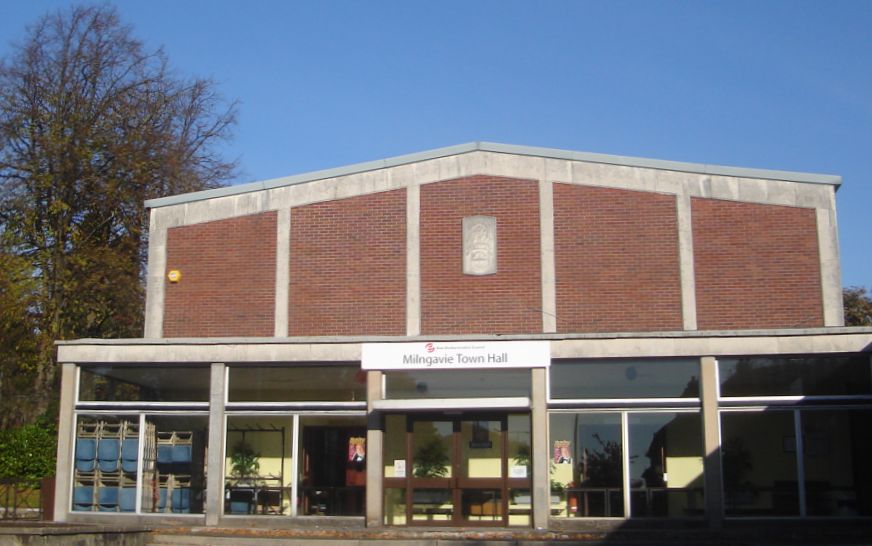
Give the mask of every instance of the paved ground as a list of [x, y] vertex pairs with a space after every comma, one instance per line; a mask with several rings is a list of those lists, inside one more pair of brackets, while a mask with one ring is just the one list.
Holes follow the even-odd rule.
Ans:
[[601, 529], [562, 531], [455, 529], [378, 529], [344, 528], [338, 526], [285, 529], [184, 527], [152, 529], [115, 526], [36, 524], [0, 525], [0, 546], [291, 546], [369, 546], [380, 544], [391, 546], [542, 546], [547, 544], [589, 546], [649, 546], [661, 544], [723, 546], [842, 545], [872, 545], [872, 521], [834, 522], [821, 523], [780, 521], [774, 522], [734, 525], [720, 531], [674, 526], [667, 528], [630, 528], [612, 525]]

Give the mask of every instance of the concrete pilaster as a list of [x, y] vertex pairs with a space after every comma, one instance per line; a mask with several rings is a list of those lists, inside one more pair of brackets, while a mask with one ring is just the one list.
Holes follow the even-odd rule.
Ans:
[[368, 414], [367, 432], [366, 499], [366, 527], [382, 527], [384, 522], [383, 509], [383, 448], [384, 436], [382, 418], [381, 414], [373, 409], [373, 402], [382, 399], [382, 382], [383, 374], [379, 371], [367, 371], [367, 392]]
[[691, 208], [691, 199], [689, 193], [683, 192], [676, 195], [676, 206], [678, 230], [680, 271], [682, 302], [683, 330], [697, 330], [697, 322], [695, 287], [694, 251], [693, 246]]
[[532, 368], [531, 373], [531, 415], [532, 449], [533, 456], [532, 465], [533, 526], [537, 529], [547, 529], [550, 509], [549, 465], [550, 457], [548, 446], [547, 433], [548, 426], [547, 417], [546, 378], [547, 374], [547, 368]]
[[839, 256], [838, 235], [834, 197], [831, 209], [816, 209], [816, 218], [821, 276], [821, 291], [823, 303], [824, 326], [844, 326], [844, 313]]
[[76, 365], [71, 363], [63, 363], [61, 367], [61, 389], [59, 405], [60, 409], [58, 426], [57, 458], [54, 509], [54, 521], [62, 522], [67, 520], [67, 515], [70, 509], [70, 490], [72, 466], [74, 460], [75, 422]]
[[274, 337], [288, 337], [289, 287], [289, 267], [291, 216], [290, 209], [285, 208], [278, 211], [277, 219], [276, 250], [275, 304], [274, 327]]
[[225, 366], [222, 362], [211, 364], [210, 383], [209, 436], [207, 468], [206, 512], [206, 526], [218, 526], [223, 509], [224, 497], [223, 477], [224, 471], [224, 454], [225, 432], [224, 420], [225, 384]]
[[421, 335], [420, 275], [420, 187], [416, 185], [410, 185], [406, 190], [406, 258], [407, 262], [406, 281], [406, 335], [411, 336]]
[[542, 298], [541, 307], [543, 333], [553, 333], [557, 331], [556, 286], [554, 221], [553, 186], [551, 181], [539, 180], [539, 191], [541, 267], [541, 284]]
[[149, 239], [147, 274], [144, 333], [144, 338], [162, 338], [162, 325], [164, 310], [164, 278], [166, 266], [166, 257], [167, 229], [159, 223], [160, 215], [166, 215], [165, 211], [152, 210], [150, 214]]
[[717, 397], [718, 383], [717, 360], [713, 357], [706, 356], [701, 358], [700, 364], [701, 370], [701, 392], [704, 457], [705, 514], [711, 528], [721, 528], [723, 517], [723, 502], [720, 434]]

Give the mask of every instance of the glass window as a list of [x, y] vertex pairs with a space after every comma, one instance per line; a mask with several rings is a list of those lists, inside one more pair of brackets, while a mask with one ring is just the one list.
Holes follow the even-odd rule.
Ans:
[[289, 416], [250, 417], [246, 416], [229, 416], [227, 420], [225, 467], [224, 513], [234, 515], [261, 514], [289, 514], [291, 504], [290, 487], [293, 470], [292, 448], [293, 444], [293, 419]]
[[384, 523], [387, 525], [406, 525], [406, 489], [400, 488], [386, 488], [384, 492]]
[[872, 368], [869, 355], [865, 354], [850, 355], [787, 356], [777, 357], [758, 357], [754, 356], [718, 358], [721, 392], [723, 397], [785, 396], [848, 395], [872, 395]]
[[386, 390], [386, 398], [391, 399], [458, 398], [493, 397], [515, 397], [530, 396], [530, 380], [531, 374], [529, 369], [514, 370], [509, 369], [496, 371], [462, 370], [442, 371], [420, 370], [404, 372], [385, 372]]
[[550, 395], [552, 399], [617, 399], [640, 398], [695, 398], [699, 396], [699, 359], [663, 359], [641, 360], [611, 359], [607, 360], [555, 360], [550, 367]]
[[300, 515], [343, 516], [363, 516], [365, 511], [366, 467], [366, 418], [347, 416], [307, 416], [300, 419], [299, 501]]
[[209, 367], [155, 366], [82, 366], [80, 375], [79, 401], [132, 402], [209, 402], [210, 372]]
[[366, 401], [366, 372], [356, 365], [338, 365], [323, 364], [317, 365], [270, 367], [231, 366], [229, 370], [228, 401], [233, 402], [306, 402], [329, 401], [337, 402], [356, 401]]
[[810, 410], [801, 412], [803, 443], [804, 478], [808, 516], [832, 516], [843, 517], [872, 515], [872, 477], [867, 460], [872, 448], [872, 437], [869, 433], [869, 424], [872, 420], [872, 410], [841, 411], [837, 410]]
[[550, 465], [551, 499], [552, 514], [565, 517], [623, 517], [623, 450], [621, 413], [581, 413], [569, 414], [557, 413], [550, 416], [550, 436], [553, 449], [553, 457]]
[[769, 411], [765, 412], [721, 412], [722, 454], [722, 466], [726, 516], [795, 516], [799, 514], [799, 503], [794, 416], [793, 411]]
[[[77, 420], [72, 511], [115, 512], [135, 512], [138, 497], [143, 513], [203, 513], [205, 498], [205, 477], [208, 416], [145, 416], [145, 430], [140, 430], [140, 416], [118, 417], [106, 415], [80, 415]], [[137, 496], [137, 477], [142, 474], [142, 488]]]
[[143, 438], [143, 453], [142, 470], [143, 474], [142, 511], [148, 513], [168, 513], [172, 514], [203, 513], [205, 502], [206, 470], [206, 457], [208, 438], [208, 416], [179, 416], [147, 415]]
[[630, 483], [631, 489], [630, 500], [632, 517], [677, 517], [700, 516], [704, 513], [702, 438], [701, 417], [697, 412], [660, 412], [656, 413], [629, 413], [628, 418], [628, 428]]
[[384, 478], [406, 478], [406, 419], [405, 415], [393, 415], [385, 415], [385, 428], [383, 453], [384, 473]]
[[136, 512], [136, 487], [139, 470], [139, 416], [117, 417], [105, 415], [80, 415], [77, 420], [73, 475], [72, 510], [92, 512]]

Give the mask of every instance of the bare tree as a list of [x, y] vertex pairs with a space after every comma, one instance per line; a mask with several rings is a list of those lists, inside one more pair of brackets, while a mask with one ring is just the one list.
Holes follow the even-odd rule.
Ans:
[[[0, 411], [0, 428], [21, 423], [45, 411], [55, 396], [57, 374], [54, 358], [53, 340], [83, 337], [135, 337], [141, 335], [146, 214], [144, 199], [220, 186], [233, 176], [235, 164], [221, 159], [215, 146], [229, 137], [236, 116], [236, 104], [223, 101], [211, 80], [181, 78], [174, 75], [162, 50], [148, 51], [120, 21], [114, 8], [102, 5], [74, 8], [45, 16], [28, 29], [26, 38], [0, 66], [0, 252], [24, 261], [18, 268], [29, 272], [32, 291], [19, 295], [26, 304], [0, 309], [0, 314], [26, 311], [33, 322], [34, 355], [14, 356], [15, 351], [0, 351], [5, 360], [0, 362], [2, 407], [15, 407], [17, 412]], [[21, 389], [22, 383], [33, 384], [32, 390]]]

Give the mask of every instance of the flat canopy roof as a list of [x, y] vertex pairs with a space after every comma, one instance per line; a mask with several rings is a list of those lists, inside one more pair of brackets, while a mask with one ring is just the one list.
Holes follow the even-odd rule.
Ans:
[[349, 175], [444, 157], [479, 151], [579, 161], [703, 174], [765, 179], [831, 185], [838, 189], [843, 179], [835, 175], [724, 166], [612, 155], [547, 148], [483, 142], [473, 142], [383, 159], [267, 180], [147, 200], [144, 205], [150, 209], [264, 190], [341, 176]]

